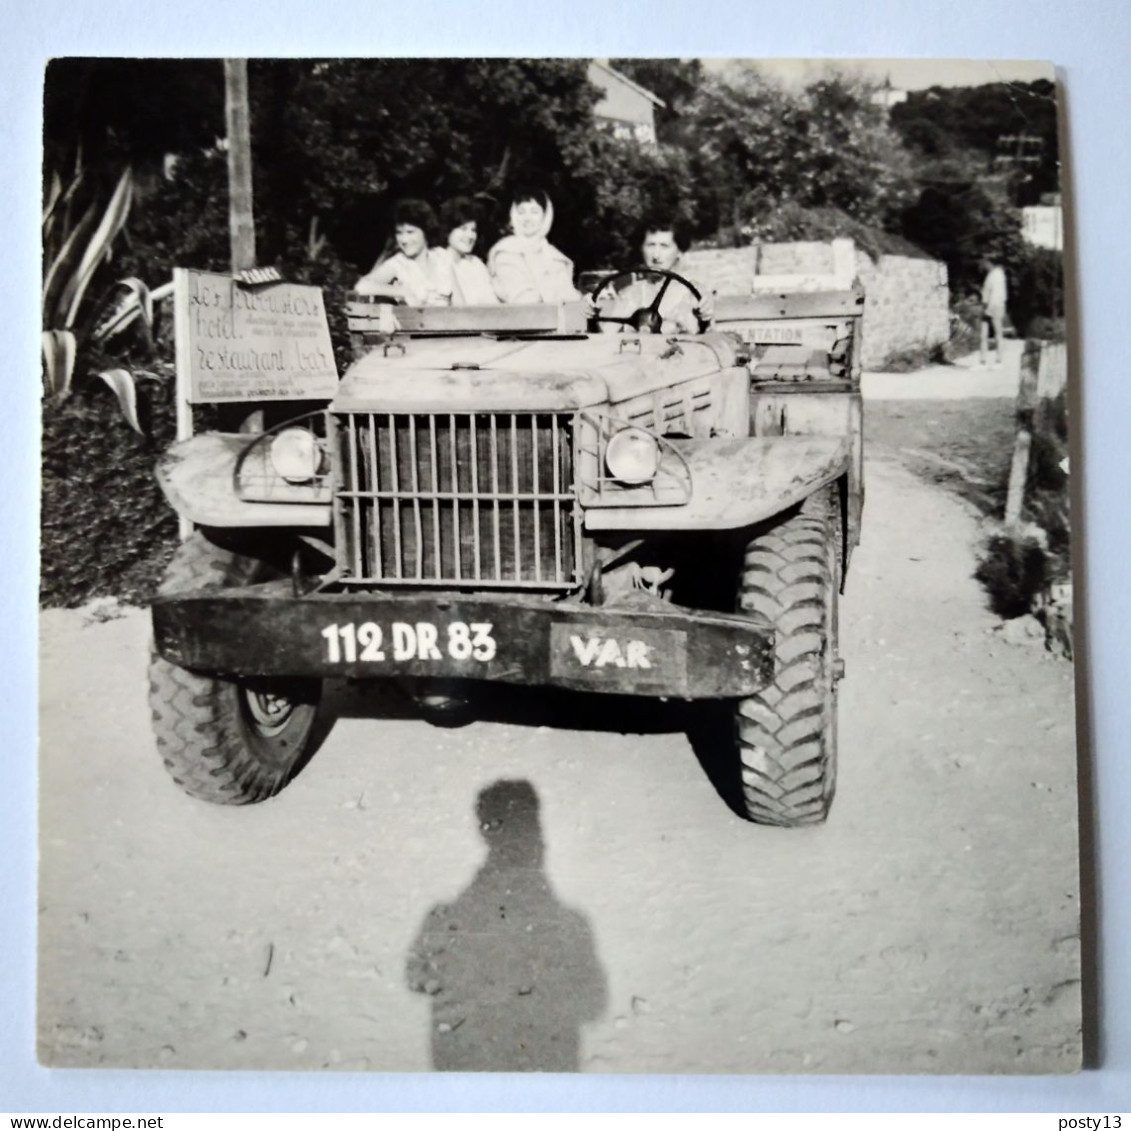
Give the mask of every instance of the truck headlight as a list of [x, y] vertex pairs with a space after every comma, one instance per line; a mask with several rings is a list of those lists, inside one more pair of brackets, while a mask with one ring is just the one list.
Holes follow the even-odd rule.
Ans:
[[608, 441], [605, 452], [606, 467], [611, 477], [622, 483], [635, 486], [651, 482], [659, 470], [661, 451], [657, 439], [649, 433], [639, 428], [629, 427], [618, 432]]
[[311, 481], [320, 473], [322, 462], [322, 452], [313, 433], [305, 428], [294, 427], [283, 429], [271, 439], [269, 452], [273, 469], [288, 483], [297, 484]]

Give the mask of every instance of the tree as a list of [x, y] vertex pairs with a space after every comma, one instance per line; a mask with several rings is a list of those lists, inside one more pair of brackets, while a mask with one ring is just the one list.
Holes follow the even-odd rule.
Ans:
[[423, 196], [434, 204], [455, 193], [477, 195], [499, 209], [493, 220], [499, 227], [505, 187], [512, 181], [533, 178], [553, 195], [558, 213], [557, 239], [568, 243], [579, 219], [572, 192], [577, 182], [572, 170], [584, 157], [594, 129], [591, 111], [599, 92], [587, 82], [584, 62], [567, 60], [403, 60], [267, 61], [251, 65], [257, 193], [269, 228], [260, 233], [266, 245], [265, 261], [303, 240], [314, 218], [339, 254], [359, 268], [369, 266], [380, 249], [392, 203], [400, 196]]
[[890, 120], [908, 147], [917, 154], [920, 174], [926, 179], [941, 180], [940, 167], [963, 165], [965, 173], [984, 175], [995, 168], [1008, 179], [1014, 205], [1036, 204], [1043, 194], [1060, 191], [1056, 89], [1047, 79], [1027, 83], [995, 83], [972, 87], [948, 88], [937, 87], [909, 93], [907, 100], [893, 107]]
[[1025, 247], [1022, 239], [1020, 216], [1016, 209], [996, 201], [981, 188], [971, 183], [963, 186], [948, 184], [941, 186], [926, 186], [915, 204], [904, 213], [903, 221], [904, 235], [933, 256], [947, 263], [949, 283], [953, 297], [980, 293], [983, 274], [982, 261], [989, 256], [1004, 266], [1012, 283], [1025, 256]]
[[914, 195], [910, 163], [900, 141], [887, 124], [884, 110], [870, 101], [871, 87], [839, 76], [817, 81], [796, 95], [764, 79], [751, 69], [739, 66], [704, 80], [685, 118], [687, 138], [694, 139], [696, 160], [707, 190], [699, 214], [721, 228], [729, 226], [736, 240], [742, 228], [787, 202], [814, 208], [833, 207], [858, 220], [882, 226], [891, 224]]
[[214, 144], [224, 133], [223, 72], [219, 60], [178, 60], [87, 58], [64, 58], [50, 61], [46, 70], [44, 96], [45, 169], [53, 171], [73, 168], [78, 153], [87, 168], [105, 173], [105, 180], [116, 180], [115, 171], [128, 164], [139, 170], [160, 170], [166, 154], [181, 153]]

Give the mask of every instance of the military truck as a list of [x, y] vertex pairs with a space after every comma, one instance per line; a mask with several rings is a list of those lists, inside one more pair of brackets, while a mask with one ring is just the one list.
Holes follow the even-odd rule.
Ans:
[[195, 528], [174, 557], [154, 604], [150, 697], [158, 750], [180, 788], [210, 802], [241, 804], [273, 797], [296, 774], [314, 741], [321, 686], [326, 679], [399, 680], [426, 705], [451, 705], [494, 682], [672, 699], [724, 701], [733, 721], [726, 741], [752, 822], [790, 827], [825, 821], [836, 785], [836, 688], [844, 670], [837, 647], [837, 601], [860, 526], [863, 499], [859, 337], [861, 290], [718, 297], [713, 327], [699, 334], [666, 334], [659, 311], [665, 289], [693, 284], [672, 273], [654, 273], [661, 283], [654, 303], [625, 317], [593, 316], [593, 304], [415, 308], [354, 296], [347, 307], [354, 358], [330, 403], [255, 431], [204, 432], [174, 445], [160, 461], [157, 476], [172, 507]]

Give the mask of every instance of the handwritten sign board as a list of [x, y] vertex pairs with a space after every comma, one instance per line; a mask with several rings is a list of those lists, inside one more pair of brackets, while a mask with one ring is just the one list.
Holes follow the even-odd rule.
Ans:
[[174, 273], [175, 328], [178, 383], [191, 404], [330, 399], [335, 394], [338, 380], [321, 291], [318, 287], [276, 282], [260, 285], [244, 285], [227, 276], [177, 268]]

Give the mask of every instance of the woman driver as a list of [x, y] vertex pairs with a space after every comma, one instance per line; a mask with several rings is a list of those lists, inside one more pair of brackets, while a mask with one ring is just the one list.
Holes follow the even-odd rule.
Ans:
[[510, 220], [513, 234], [505, 237], [493, 246], [488, 257], [488, 266], [495, 290], [504, 303], [553, 303], [576, 300], [580, 297], [573, 284], [573, 265], [570, 259], [548, 242], [547, 235], [553, 223], [553, 207], [547, 195], [539, 190], [520, 189], [513, 193]]
[[392, 255], [388, 247], [370, 272], [357, 282], [355, 289], [359, 294], [380, 295], [395, 298], [414, 306], [447, 305], [451, 303], [453, 287], [451, 262], [438, 250], [428, 248], [429, 237], [437, 228], [435, 215], [426, 201], [406, 199], [397, 203], [394, 210], [394, 235], [396, 250]]

